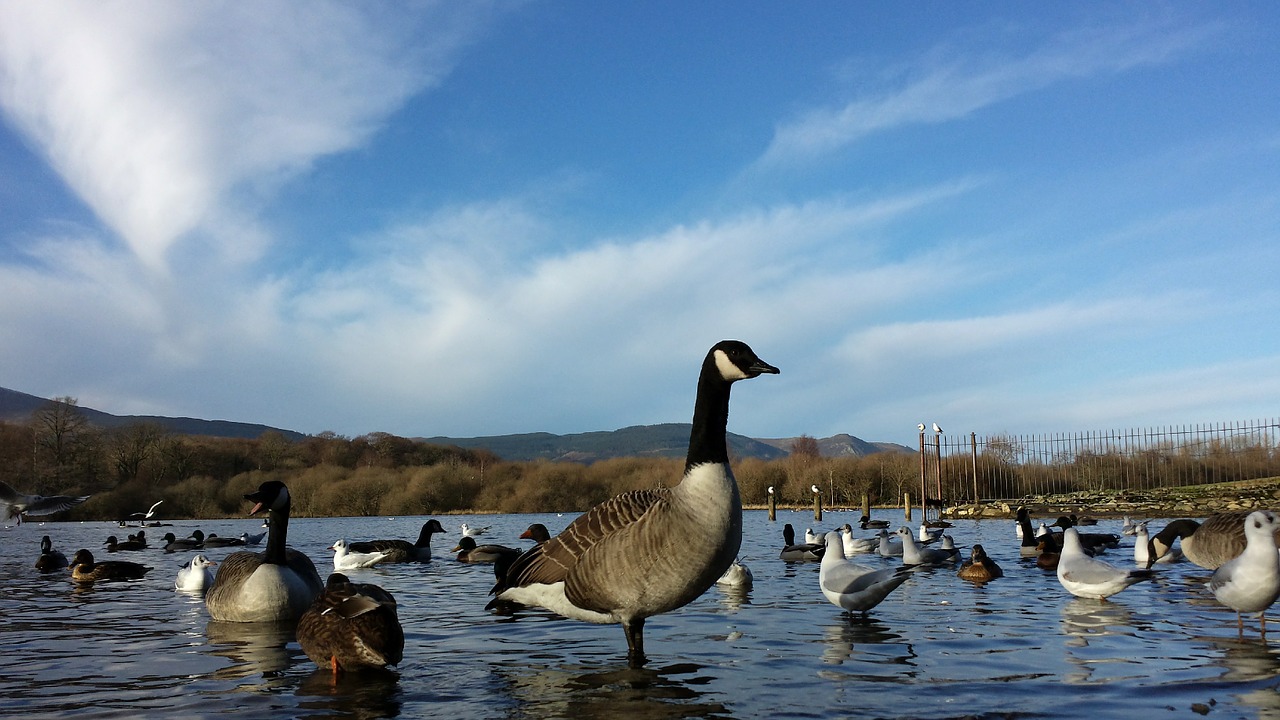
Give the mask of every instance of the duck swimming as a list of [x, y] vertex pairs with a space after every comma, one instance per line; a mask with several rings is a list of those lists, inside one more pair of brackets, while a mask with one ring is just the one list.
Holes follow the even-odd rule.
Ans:
[[340, 573], [330, 574], [324, 589], [298, 621], [296, 635], [303, 652], [319, 666], [331, 668], [335, 675], [348, 670], [379, 669], [402, 662], [405, 641], [403, 629], [398, 618], [397, 604], [392, 594], [377, 585], [351, 582], [348, 577]]
[[78, 583], [91, 583], [99, 581], [128, 580], [140, 579], [153, 568], [138, 563], [123, 561], [106, 561], [96, 562], [91, 552], [86, 549], [81, 549], [75, 553], [70, 563], [72, 580]]

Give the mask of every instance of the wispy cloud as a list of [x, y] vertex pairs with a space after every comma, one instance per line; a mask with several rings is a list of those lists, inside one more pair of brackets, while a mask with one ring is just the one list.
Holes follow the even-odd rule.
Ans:
[[319, 157], [359, 146], [409, 96], [440, 81], [486, 11], [479, 4], [398, 6], [279, 0], [261, 3], [73, 2], [0, 4], [0, 107], [67, 183], [148, 269], [164, 269], [167, 252], [182, 238], [193, 235], [233, 260], [255, 258], [266, 237], [255, 230], [254, 211], [263, 193], [305, 169]]
[[763, 168], [813, 160], [876, 133], [907, 125], [938, 123], [961, 118], [989, 105], [1067, 80], [1169, 62], [1202, 44], [1216, 30], [1210, 26], [1169, 28], [1161, 25], [1102, 28], [1064, 33], [1024, 55], [1003, 55], [944, 47], [880, 84], [890, 86], [888, 90], [862, 94], [836, 106], [812, 109], [778, 126], [771, 142], [755, 165]]

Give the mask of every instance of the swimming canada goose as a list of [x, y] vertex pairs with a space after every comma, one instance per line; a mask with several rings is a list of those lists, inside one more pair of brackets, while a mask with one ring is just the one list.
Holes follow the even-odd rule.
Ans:
[[100, 581], [141, 579], [152, 568], [137, 563], [125, 561], [108, 561], [96, 562], [91, 552], [86, 549], [81, 549], [75, 553], [70, 563], [72, 580], [79, 583], [89, 583]]
[[1153, 573], [1148, 569], [1125, 570], [1086, 555], [1080, 542], [1079, 531], [1074, 527], [1067, 527], [1062, 534], [1062, 547], [1056, 571], [1060, 584], [1074, 596], [1104, 600], [1138, 582], [1151, 579]]
[[1271, 511], [1254, 511], [1247, 516], [1243, 524], [1243, 531], [1246, 537], [1246, 546], [1242, 553], [1218, 567], [1210, 578], [1209, 587], [1217, 600], [1237, 612], [1238, 633], [1243, 634], [1242, 613], [1259, 613], [1260, 633], [1265, 639], [1265, 612], [1280, 596], [1280, 556], [1277, 552], [1274, 540], [1276, 531], [1280, 528], [1280, 521]]
[[0, 501], [4, 506], [4, 523], [15, 519], [17, 524], [21, 524], [25, 516], [38, 516], [51, 514], [66, 510], [87, 500], [91, 496], [45, 496], [21, 493], [6, 483], [0, 481]]
[[324, 589], [298, 621], [296, 632], [298, 642], [305, 654], [320, 667], [330, 667], [335, 675], [346, 670], [379, 669], [402, 662], [405, 634], [398, 618], [396, 601], [390, 593], [377, 585], [351, 582], [344, 574], [335, 573], [330, 575]]
[[121, 542], [114, 535], [108, 537], [104, 545], [108, 553], [131, 551], [136, 551], [145, 549], [145, 543], [132, 539]]
[[50, 536], [44, 535], [41, 541], [41, 554], [37, 559], [35, 565], [36, 569], [43, 573], [51, 572], [68, 567], [69, 563], [65, 555], [61, 552], [53, 549]]
[[493, 563], [504, 559], [513, 560], [522, 554], [523, 550], [496, 544], [490, 544], [478, 545], [473, 536], [463, 536], [451, 551], [459, 554], [455, 557], [459, 562], [474, 563]]
[[1003, 571], [996, 562], [987, 555], [981, 544], [975, 544], [972, 549], [970, 558], [964, 561], [957, 574], [959, 578], [978, 583], [984, 583], [1003, 576]]
[[335, 551], [333, 560], [335, 571], [349, 570], [372, 567], [386, 560], [389, 554], [383, 551], [361, 552], [352, 552], [345, 539], [338, 539], [327, 549]]
[[[1174, 520], [1149, 540], [1148, 564], [1153, 563], [1164, 555], [1178, 538], [1185, 557], [1200, 567], [1213, 570], [1242, 553], [1246, 547], [1245, 520], [1251, 511], [1242, 510], [1216, 513], [1207, 517], [1202, 523], [1187, 519]], [[1274, 542], [1280, 548], [1280, 536]]]
[[209, 568], [218, 565], [213, 561], [209, 560], [202, 554], [197, 554], [180, 568], [175, 579], [175, 588], [182, 591], [197, 592], [206, 590], [214, 581], [214, 574]]
[[848, 611], [866, 613], [880, 603], [887, 595], [906, 581], [912, 572], [910, 567], [902, 565], [881, 569], [875, 569], [851, 562], [844, 557], [842, 545], [837, 533], [833, 532], [827, 535], [827, 549], [823, 556], [819, 572], [819, 584], [824, 595], [831, 603]]
[[1018, 534], [1020, 542], [1020, 554], [1023, 556], [1031, 556], [1038, 555], [1040, 551], [1040, 544], [1035, 531], [1031, 525], [1029, 511], [1024, 507], [1017, 509], [1016, 518], [1020, 532]]
[[795, 543], [795, 531], [791, 524], [787, 522], [783, 529], [784, 547], [780, 553], [780, 559], [790, 562], [799, 561], [816, 561], [821, 559], [825, 548], [822, 544], [802, 543]]
[[[629, 665], [644, 665], [643, 629], [646, 618], [682, 607], [705, 592], [728, 568], [741, 549], [742, 511], [738, 486], [729, 465], [726, 436], [731, 384], [737, 381], [780, 372], [740, 341], [722, 341], [713, 346], [704, 358], [698, 381], [689, 446], [683, 478], [677, 486], [631, 491], [604, 502], [578, 517], [559, 535], [521, 555], [492, 591], [498, 598], [542, 607], [569, 618], [598, 623], [621, 623], [627, 640]], [[696, 554], [684, 552], [687, 547], [701, 548]]]
[[354, 552], [364, 553], [383, 552], [387, 555], [383, 562], [394, 563], [417, 562], [429, 562], [431, 558], [431, 535], [438, 533], [442, 534], [446, 531], [437, 519], [431, 519], [422, 525], [417, 541], [413, 543], [398, 539], [387, 539], [355, 542], [349, 543], [349, 549]]
[[305, 554], [285, 547], [291, 501], [288, 489], [279, 480], [262, 483], [256, 492], [243, 496], [255, 504], [249, 513], [251, 517], [266, 507], [270, 520], [266, 549], [261, 553], [238, 551], [225, 558], [206, 596], [206, 605], [212, 619], [233, 622], [249, 622], [295, 620], [305, 612], [323, 588], [323, 584], [311, 560]]

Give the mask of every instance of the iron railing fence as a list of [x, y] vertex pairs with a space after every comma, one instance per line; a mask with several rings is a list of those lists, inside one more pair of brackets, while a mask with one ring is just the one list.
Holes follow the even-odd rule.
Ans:
[[964, 502], [1019, 499], [1030, 496], [1088, 491], [1130, 492], [1280, 476], [1280, 418], [1138, 429], [1031, 435], [996, 434], [988, 436], [920, 433], [920, 466], [922, 495], [947, 505]]

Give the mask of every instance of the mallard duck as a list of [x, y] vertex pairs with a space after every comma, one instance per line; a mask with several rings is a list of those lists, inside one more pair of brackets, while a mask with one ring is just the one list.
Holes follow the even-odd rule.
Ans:
[[285, 547], [291, 502], [287, 487], [279, 481], [267, 481], [256, 492], [243, 496], [255, 503], [249, 514], [253, 515], [265, 508], [269, 512], [270, 523], [266, 550], [261, 553], [242, 551], [233, 553], [224, 559], [212, 585], [206, 595], [206, 605], [212, 619], [233, 622], [249, 622], [295, 620], [307, 610], [324, 586], [311, 560], [305, 554]]
[[162, 538], [165, 542], [164, 549], [166, 553], [170, 553], [203, 549], [204, 533], [197, 529], [192, 532], [191, 536], [184, 538], [177, 538], [174, 533], [170, 532], [166, 533]]
[[351, 582], [344, 574], [334, 573], [329, 577], [324, 589], [298, 621], [296, 632], [298, 641], [305, 654], [320, 667], [329, 667], [336, 674], [346, 670], [377, 668], [398, 664], [403, 658], [404, 634], [397, 613], [396, 601], [392, 595], [377, 585]]
[[222, 537], [212, 533], [208, 536], [203, 538], [203, 546], [207, 548], [222, 547], [239, 547], [247, 544], [244, 538], [240, 537]]
[[100, 581], [140, 579], [153, 568], [138, 563], [123, 561], [108, 561], [96, 562], [91, 552], [86, 549], [80, 549], [74, 555], [70, 563], [72, 580], [79, 583], [90, 583]]
[[972, 549], [970, 558], [963, 562], [957, 574], [960, 578], [973, 582], [980, 583], [988, 582], [1003, 576], [1003, 571], [997, 563], [986, 554], [985, 550], [981, 544], [975, 544]]
[[533, 540], [536, 544], [540, 544], [549, 540], [551, 536], [546, 526], [540, 523], [533, 523], [520, 535], [520, 539], [528, 539]]
[[44, 535], [41, 541], [41, 553], [35, 563], [35, 568], [42, 573], [48, 573], [68, 567], [69, 563], [67, 558], [63, 553], [53, 549], [50, 536]]
[[784, 546], [779, 555], [780, 559], [790, 562], [801, 561], [817, 561], [821, 559], [825, 548], [822, 544], [804, 543], [795, 543], [795, 530], [790, 523], [785, 523], [783, 531]]
[[[726, 435], [731, 385], [736, 381], [779, 372], [740, 341], [722, 341], [711, 348], [702, 363], [695, 400], [691, 435], [683, 478], [677, 485], [629, 492], [602, 503], [575, 519], [563, 532], [520, 556], [492, 591], [496, 599], [543, 607], [563, 616], [595, 623], [621, 623], [626, 637], [628, 663], [634, 667], [646, 663], [642, 632], [647, 618], [682, 607], [702, 594], [725, 572], [739, 552], [742, 534], [742, 510], [738, 487], [729, 465]], [[700, 549], [695, 553], [685, 552], [690, 546]]]
[[522, 554], [522, 550], [496, 544], [477, 545], [473, 536], [463, 536], [451, 551], [459, 553], [456, 558], [459, 562], [474, 563], [490, 563], [497, 562], [504, 558], [513, 559]]
[[403, 540], [391, 539], [364, 541], [349, 543], [349, 551], [363, 553], [384, 552], [386, 557], [383, 562], [395, 563], [414, 562], [429, 562], [431, 558], [431, 536], [438, 533], [442, 534], [446, 531], [437, 519], [430, 519], [422, 525], [417, 541], [413, 543]]
[[132, 538], [122, 542], [118, 541], [117, 537], [113, 535], [108, 537], [105, 546], [107, 552], [111, 553], [129, 551], [138, 551], [146, 548], [146, 543]]

